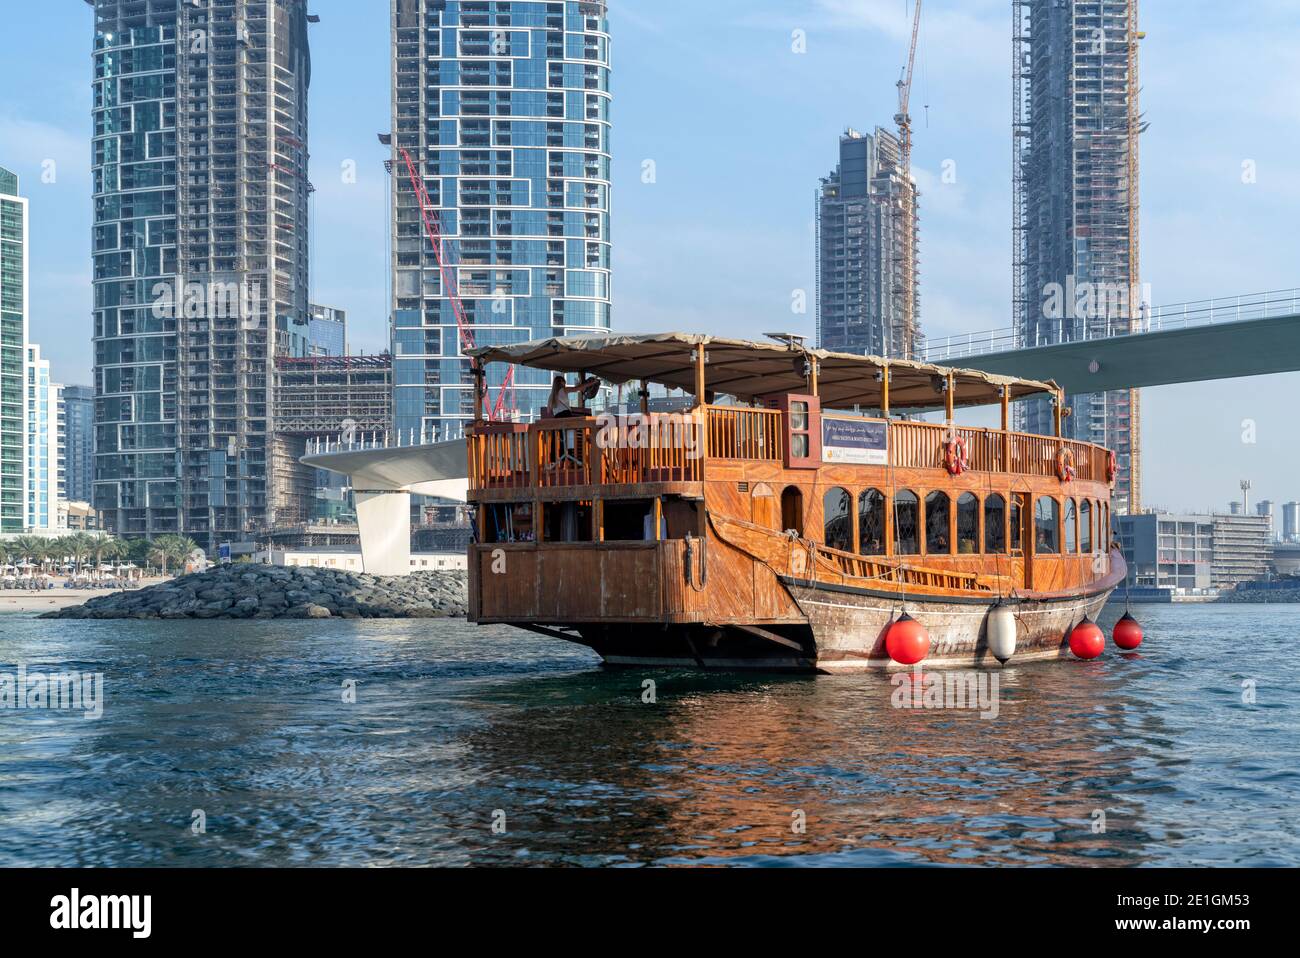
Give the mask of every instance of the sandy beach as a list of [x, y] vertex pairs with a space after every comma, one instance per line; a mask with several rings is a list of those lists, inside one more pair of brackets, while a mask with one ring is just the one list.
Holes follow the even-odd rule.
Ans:
[[9, 612], [44, 612], [63, 607], [81, 604], [96, 596], [108, 594], [107, 590], [74, 590], [58, 588], [53, 590], [39, 591], [0, 591], [0, 613]]
[[[65, 589], [56, 579], [56, 588], [47, 590], [35, 591], [8, 589], [0, 589], [0, 613], [41, 613], [65, 607], [79, 605], [93, 598], [114, 594], [110, 589]], [[166, 580], [160, 578], [152, 577], [142, 581], [143, 586], [152, 585]]]

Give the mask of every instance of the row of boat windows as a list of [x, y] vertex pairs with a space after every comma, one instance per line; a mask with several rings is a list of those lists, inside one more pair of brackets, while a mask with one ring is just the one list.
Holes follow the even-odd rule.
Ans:
[[[954, 501], [947, 493], [936, 491], [921, 499], [912, 490], [897, 490], [889, 510], [885, 494], [876, 489], [867, 489], [854, 498], [848, 490], [837, 487], [826, 492], [823, 502], [824, 542], [830, 548], [867, 555], [886, 555], [888, 524], [893, 522], [894, 555], [920, 555], [922, 544], [926, 555], [953, 554], [952, 539], [956, 538], [956, 554], [1005, 554], [1009, 551], [1025, 551], [1021, 500], [994, 493], [982, 498], [968, 491]], [[1042, 497], [1034, 501], [1032, 522], [1035, 554], [1088, 553], [1106, 546], [1107, 506], [1098, 500]]]

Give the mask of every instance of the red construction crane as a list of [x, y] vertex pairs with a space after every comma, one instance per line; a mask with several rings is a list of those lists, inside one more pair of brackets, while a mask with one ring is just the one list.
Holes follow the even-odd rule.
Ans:
[[[443, 236], [436, 219], [429, 214], [433, 205], [408, 151], [399, 147], [399, 152], [405, 164], [412, 187], [416, 195], [426, 233], [439, 266], [444, 295], [451, 304], [456, 320], [462, 352], [474, 349], [475, 343], [472, 329], [467, 319], [450, 258], [445, 252]], [[484, 408], [489, 420], [498, 419], [502, 413], [507, 389], [511, 392], [513, 409], [513, 365], [508, 370], [495, 404], [490, 410]]]

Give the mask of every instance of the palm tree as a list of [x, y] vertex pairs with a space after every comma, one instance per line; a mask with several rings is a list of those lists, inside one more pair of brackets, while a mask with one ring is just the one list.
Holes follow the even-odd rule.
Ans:
[[166, 576], [168, 561], [174, 557], [176, 548], [175, 535], [165, 534], [156, 537], [150, 541], [150, 547], [149, 557], [151, 561], [156, 561], [160, 565], [163, 575]]
[[91, 540], [88, 551], [94, 555], [96, 566], [100, 565], [105, 557], [111, 558], [121, 554], [122, 542], [105, 533]]
[[83, 532], [79, 532], [70, 535], [64, 540], [66, 552], [75, 560], [76, 570], [79, 574], [84, 561], [95, 547], [95, 538]]
[[172, 536], [174, 552], [172, 557], [177, 564], [183, 566], [184, 564], [194, 552], [201, 549], [195, 541], [188, 537], [180, 535]]
[[15, 554], [34, 564], [44, 559], [47, 547], [45, 540], [36, 536], [25, 535], [14, 538], [12, 547], [16, 550]]
[[138, 563], [143, 567], [147, 567], [151, 561], [152, 549], [152, 544], [147, 538], [134, 538], [125, 540], [112, 540], [118, 556], [127, 558], [134, 562]]

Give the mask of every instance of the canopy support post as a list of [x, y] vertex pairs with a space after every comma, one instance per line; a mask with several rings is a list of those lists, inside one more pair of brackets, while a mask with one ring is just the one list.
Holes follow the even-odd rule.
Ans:
[[882, 418], [886, 419], [890, 419], [890, 382], [891, 378], [890, 367], [887, 362], [881, 370], [882, 378], [882, 385], [881, 406]]
[[474, 382], [474, 422], [482, 422], [484, 417], [485, 371], [482, 364], [478, 358], [471, 358], [471, 370]]
[[1002, 472], [1011, 472], [1010, 460], [1011, 456], [1010, 409], [1010, 392], [1011, 388], [1009, 384], [1003, 384], [1001, 392], [1001, 420], [1002, 442]]
[[696, 344], [694, 357], [695, 363], [695, 384], [696, 406], [701, 407], [705, 404], [706, 380], [705, 373], [706, 353], [704, 343]]

